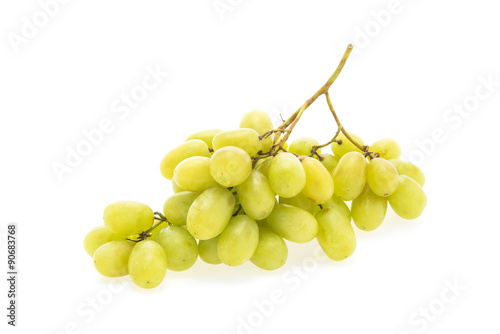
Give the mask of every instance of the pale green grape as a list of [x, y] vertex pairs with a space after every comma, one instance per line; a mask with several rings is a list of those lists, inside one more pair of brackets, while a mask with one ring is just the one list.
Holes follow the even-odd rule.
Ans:
[[210, 152], [209, 152], [207, 144], [201, 140], [197, 139], [192, 139], [194, 140], [189, 140], [178, 146], [165, 155], [161, 162], [160, 170], [162, 175], [167, 179], [172, 180], [175, 168], [179, 163], [188, 158], [195, 156], [210, 157]]
[[269, 179], [269, 169], [273, 159], [273, 156], [258, 160], [256, 165], [255, 168], [257, 170], [262, 173], [265, 177]]
[[331, 175], [321, 162], [311, 157], [306, 157], [301, 163], [306, 175], [306, 183], [302, 191], [303, 194], [312, 201], [318, 204], [324, 203], [331, 198], [334, 192], [334, 183]]
[[246, 151], [248, 155], [253, 156], [261, 150], [261, 142], [259, 138], [259, 134], [254, 129], [244, 128], [239, 128], [241, 129], [229, 130], [220, 132], [214, 137], [213, 142], [213, 147], [215, 151], [223, 147], [230, 146], [235, 146], [240, 148]]
[[128, 263], [129, 257], [135, 245], [133, 242], [124, 240], [120, 240], [116, 241], [111, 241], [99, 247], [95, 252], [93, 258], [94, 265], [97, 271], [102, 275], [108, 277], [120, 277], [128, 274]]
[[377, 195], [382, 197], [386, 197], [392, 194], [397, 189], [399, 182], [397, 169], [388, 161], [384, 159], [380, 158], [375, 158], [368, 163], [366, 175], [367, 182], [373, 192]]
[[410, 162], [399, 159], [392, 159], [388, 161], [391, 162], [396, 168], [400, 176], [401, 175], [405, 175], [413, 179], [423, 187], [425, 183], [425, 176], [421, 169], [417, 166]]
[[118, 240], [123, 240], [126, 238], [124, 235], [116, 234], [110, 231], [104, 226], [98, 226], [93, 229], [85, 236], [84, 241], [84, 248], [87, 253], [92, 257], [97, 249], [101, 246], [111, 241]]
[[227, 146], [221, 148], [214, 152], [210, 160], [210, 171], [213, 178], [220, 184], [225, 187], [234, 187], [244, 182], [250, 174], [252, 167], [252, 161], [249, 155], [241, 148], [233, 146]]
[[[298, 155], [310, 156], [313, 146], [316, 146], [320, 144], [313, 138], [309, 137], [301, 137], [296, 139], [291, 143], [288, 151], [292, 153], [294, 153]], [[320, 153], [321, 153], [321, 149], [319, 149], [315, 152]]]
[[373, 143], [370, 147], [370, 151], [375, 152], [373, 153], [378, 153], [380, 158], [388, 159], [398, 159], [401, 155], [401, 148], [399, 144], [394, 139], [390, 138], [383, 138]]
[[325, 209], [329, 208], [333, 208], [338, 211], [339, 211], [350, 221], [351, 219], [351, 212], [349, 208], [345, 202], [335, 196], [331, 196], [333, 197], [326, 202], [321, 205]]
[[200, 240], [198, 244], [198, 249], [199, 255], [202, 260], [207, 263], [216, 265], [222, 263], [218, 256], [218, 250], [217, 252], [219, 236], [210, 239], [204, 240]]
[[389, 198], [389, 202], [393, 210], [401, 217], [407, 219], [415, 219], [420, 216], [427, 203], [427, 198], [421, 186], [413, 179], [405, 175], [399, 175], [399, 185], [397, 189]]
[[283, 238], [293, 242], [304, 243], [314, 239], [318, 230], [318, 225], [313, 215], [307, 211], [300, 208], [284, 204], [276, 204], [272, 212], [267, 218], [267, 223], [270, 228]]
[[[265, 133], [274, 129], [272, 122], [268, 114], [261, 110], [251, 110], [243, 115], [240, 124], [240, 128], [250, 128], [255, 130], [261, 136], [265, 134]], [[262, 140], [262, 145], [261, 150], [268, 153], [273, 142], [274, 134], [272, 134]]]
[[361, 230], [370, 231], [375, 229], [381, 225], [386, 215], [387, 207], [387, 198], [378, 196], [374, 193], [372, 191], [368, 185], [366, 185], [364, 190], [357, 198], [352, 201], [351, 209], [352, 217], [356, 226]]
[[186, 140], [186, 141], [196, 139], [201, 140], [207, 144], [208, 148], [214, 149], [213, 148], [212, 144], [214, 136], [218, 133], [222, 131], [218, 129], [210, 129], [208, 130], [204, 130], [191, 134]]
[[[354, 145], [349, 139], [347, 139], [343, 133], [340, 133], [336, 139], [341, 141], [341, 145], [336, 142], [332, 142], [331, 146], [332, 151], [336, 157], [342, 158], [346, 153], [351, 152], [363, 152], [359, 148]], [[358, 135], [350, 133], [349, 135], [359, 144], [363, 146], [365, 145], [363, 141]]]
[[[168, 222], [163, 221], [155, 219], [154, 224], [160, 223], [157, 227], [150, 232], [151, 234], [152, 235], [148, 238], [151, 240], [156, 241], [157, 236], [161, 230], [169, 226]], [[139, 236], [135, 237], [132, 237], [129, 239], [133, 240], [137, 240]]]
[[293, 197], [289, 198], [287, 198], [279, 197], [279, 203], [281, 204], [285, 204], [298, 207], [303, 209], [314, 215], [318, 212], [319, 212], [320, 208], [319, 206], [308, 198], [307, 198], [302, 192], [297, 195]]
[[330, 154], [321, 154], [321, 157], [324, 159], [320, 161], [326, 168], [331, 174], [338, 164], [338, 163], [340, 160], [338, 157]]
[[317, 239], [320, 246], [328, 257], [336, 261], [340, 261], [352, 255], [356, 247], [356, 237], [351, 222], [350, 215], [346, 215], [342, 209], [334, 208], [328, 208], [320, 211], [316, 216], [319, 228], [318, 227]]
[[163, 212], [167, 219], [171, 224], [180, 226], [185, 225], [187, 221], [187, 217], [189, 209], [194, 201], [200, 194], [200, 192], [192, 192], [184, 191], [186, 192], [181, 192], [169, 197], [164, 204]]
[[174, 179], [171, 180], [172, 186], [174, 193], [177, 193], [182, 192], [187, 190], [183, 189], [177, 185], [177, 184]]
[[257, 220], [261, 220], [267, 217], [271, 212], [275, 204], [275, 194], [272, 189], [268, 180], [262, 173], [253, 169], [246, 181], [236, 187], [236, 189], [240, 203], [245, 213], [251, 218]]
[[133, 282], [140, 287], [147, 289], [153, 288], [159, 285], [163, 281], [167, 268], [167, 258], [163, 249], [157, 242], [150, 240], [143, 240], [145, 241], [138, 242], [133, 249], [128, 262], [129, 275]]
[[272, 188], [275, 193], [282, 197], [292, 197], [300, 193], [304, 188], [306, 181], [305, 171], [300, 162], [293, 154], [286, 152], [280, 152], [272, 161], [269, 170], [269, 180]]
[[250, 259], [256, 250], [259, 240], [259, 231], [257, 223], [252, 219], [245, 215], [237, 215], [231, 219], [224, 230], [220, 235], [218, 243], [218, 256], [222, 263], [231, 266], [237, 266], [242, 264]]
[[210, 158], [197, 156], [195, 157], [190, 157], [179, 163], [174, 172], [174, 179], [178, 186], [188, 191], [195, 192], [199, 192], [211, 187], [218, 185], [216, 181], [213, 178], [210, 172]]
[[250, 259], [251, 262], [258, 267], [267, 270], [274, 270], [283, 266], [286, 261], [288, 254], [288, 249], [284, 240], [274, 232], [263, 226], [259, 226], [259, 236], [258, 245], [253, 255]]
[[105, 225], [107, 229], [114, 233], [126, 235], [138, 234], [148, 229], [152, 226], [154, 219], [154, 214], [151, 208], [144, 204], [132, 201], [118, 201], [108, 205], [105, 209], [103, 216]]
[[333, 173], [334, 191], [335, 196], [345, 201], [349, 201], [355, 199], [362, 191], [366, 183], [367, 162], [364, 156], [358, 152], [349, 152], [342, 157]]
[[171, 226], [161, 230], [155, 240], [162, 246], [167, 258], [167, 268], [174, 271], [183, 271], [188, 269], [193, 266], [197, 259], [198, 255], [198, 246], [196, 241], [192, 235], [185, 229], [179, 226]]
[[234, 197], [230, 191], [224, 188], [218, 187], [212, 187], [201, 193], [192, 204], [188, 212], [187, 221], [187, 227], [189, 232], [196, 238], [200, 240], [210, 239], [218, 235], [224, 230], [232, 215], [235, 203]]

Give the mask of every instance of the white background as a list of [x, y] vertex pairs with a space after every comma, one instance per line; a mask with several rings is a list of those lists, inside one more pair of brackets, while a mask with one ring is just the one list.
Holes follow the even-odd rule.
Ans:
[[[498, 8], [492, 0], [457, 1], [401, 0], [396, 7], [389, 0], [343, 1], [306, 1], [222, 0], [231, 10], [218, 14], [213, 1], [72, 1], [59, 5], [58, 11], [18, 46], [11, 42], [35, 16], [43, 24], [38, 1], [3, 1], [0, 6], [0, 116], [0, 205], [2, 278], [6, 271], [5, 233], [8, 222], [17, 222], [19, 245], [18, 328], [6, 326], [7, 285], [4, 278], [0, 284], [2, 331], [26, 333], [95, 333], [157, 331], [175, 333], [412, 333], [498, 333], [499, 294], [498, 143], [500, 60]], [[405, 158], [416, 160], [427, 175], [428, 207], [416, 221], [405, 221], [389, 211], [385, 223], [373, 233], [357, 231], [358, 247], [352, 257], [340, 264], [315, 256], [316, 240], [306, 244], [289, 244], [289, 262], [276, 272], [263, 272], [250, 263], [234, 268], [207, 265], [200, 260], [187, 272], [169, 272], [161, 286], [151, 291], [141, 290], [125, 279], [122, 286], [97, 274], [81, 243], [88, 230], [102, 223], [102, 211], [107, 204], [120, 199], [140, 201], [159, 211], [173, 190], [159, 172], [161, 157], [193, 131], [209, 128], [231, 129], [238, 126], [242, 113], [255, 108], [267, 110], [277, 122], [280, 114], [289, 115], [317, 90], [333, 72], [348, 41], [356, 48], [331, 92], [333, 103], [347, 130], [361, 135], [368, 144], [383, 137], [394, 137], [402, 144]], [[84, 131], [95, 130], [103, 119], [111, 119], [114, 128], [60, 181], [53, 169], [54, 162], [64, 163], [69, 150], [85, 141]], [[314, 135], [321, 143], [328, 140], [336, 128], [322, 97], [305, 114], [294, 135]], [[170, 73], [127, 115], [114, 112], [112, 105], [141, 85], [148, 67]], [[273, 294], [282, 294], [280, 302], [269, 306]], [[489, 79], [497, 83], [490, 87], [481, 83]], [[459, 284], [455, 293], [447, 286]]]

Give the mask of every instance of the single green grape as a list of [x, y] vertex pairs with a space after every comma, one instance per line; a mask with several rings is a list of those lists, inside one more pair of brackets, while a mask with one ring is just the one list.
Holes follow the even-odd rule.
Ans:
[[223, 131], [219, 132], [213, 139], [213, 147], [215, 151], [223, 147], [230, 146], [235, 146], [240, 148], [246, 151], [249, 156], [253, 156], [257, 154], [261, 149], [261, 142], [259, 138], [259, 134], [254, 129], [246, 128], [239, 128], [239, 129]]
[[343, 210], [336, 208], [329, 208], [321, 210], [316, 216], [318, 227], [317, 239], [319, 244], [327, 256], [333, 260], [338, 261], [344, 260], [352, 254], [356, 247], [356, 237], [351, 222], [350, 215], [346, 215]]
[[227, 189], [219, 187], [213, 187], [204, 191], [198, 196], [189, 209], [187, 217], [187, 227], [189, 232], [196, 238], [200, 240], [210, 239], [220, 234], [224, 229], [231, 218], [235, 204], [235, 200], [232, 193]]
[[231, 219], [224, 230], [220, 235], [218, 242], [218, 256], [222, 263], [231, 266], [237, 266], [243, 264], [251, 258], [257, 247], [259, 240], [259, 231], [257, 223], [252, 219], [245, 215], [237, 215]]
[[269, 180], [272, 188], [275, 193], [282, 197], [293, 197], [300, 193], [304, 188], [306, 181], [306, 174], [298, 158], [292, 154], [287, 152], [281, 152], [273, 158], [269, 170]]
[[159, 245], [163, 247], [167, 260], [167, 268], [174, 271], [183, 271], [188, 269], [193, 266], [197, 259], [198, 255], [198, 246], [194, 237], [185, 229], [179, 226], [171, 226], [161, 230], [156, 239]]
[[210, 160], [210, 171], [213, 178], [221, 185], [225, 187], [234, 187], [244, 182], [249, 176], [252, 169], [252, 161], [249, 155], [241, 148], [233, 146], [225, 146], [214, 152]]
[[422, 187], [413, 179], [405, 175], [399, 175], [399, 185], [397, 189], [388, 199], [393, 210], [401, 217], [409, 220], [418, 218], [426, 207], [427, 199]]
[[168, 198], [164, 204], [163, 212], [167, 219], [171, 224], [180, 226], [185, 225], [187, 221], [187, 217], [189, 209], [194, 201], [200, 194], [200, 192], [193, 192], [185, 191], [173, 195]]
[[187, 190], [183, 189], [177, 185], [177, 184], [174, 179], [171, 180], [172, 186], [174, 193], [177, 193], [182, 192]]
[[85, 236], [84, 241], [84, 248], [88, 255], [92, 257], [97, 249], [101, 246], [111, 241], [120, 240], [124, 240], [126, 237], [123, 235], [117, 234], [110, 231], [104, 226], [98, 226], [93, 229]]
[[272, 155], [271, 157], [263, 158], [264, 159], [259, 159], [256, 164], [255, 169], [262, 173], [265, 177], [269, 179], [269, 169], [273, 159]]
[[250, 259], [251, 262], [258, 267], [267, 270], [274, 270], [283, 266], [287, 259], [288, 253], [288, 249], [284, 240], [274, 232], [262, 225], [259, 228], [259, 236], [258, 245], [253, 255]]
[[236, 187], [239, 202], [247, 216], [255, 220], [261, 220], [267, 217], [271, 212], [275, 204], [275, 194], [272, 189], [268, 180], [262, 173], [256, 170], [252, 170], [250, 176], [241, 184]]
[[195, 192], [199, 192], [214, 186], [218, 185], [216, 181], [213, 178], [210, 172], [210, 158], [197, 156], [195, 157], [190, 157], [179, 163], [174, 172], [174, 179], [178, 186], [188, 191]]
[[105, 209], [103, 215], [105, 227], [112, 232], [118, 234], [127, 235], [138, 234], [148, 229], [152, 226], [154, 219], [154, 214], [151, 208], [144, 204], [132, 201], [118, 201], [108, 205]]
[[118, 240], [116, 241], [111, 241], [99, 247], [95, 252], [93, 258], [95, 269], [102, 275], [108, 277], [120, 277], [128, 274], [128, 263], [129, 257], [135, 245], [133, 242], [124, 240]]
[[400, 176], [401, 175], [405, 175], [413, 179], [423, 187], [425, 183], [425, 176], [421, 169], [417, 166], [410, 162], [399, 159], [392, 159], [388, 161], [391, 162], [396, 168]]
[[318, 225], [313, 215], [304, 209], [284, 204], [276, 204], [272, 212], [267, 218], [267, 223], [270, 228], [283, 238], [296, 243], [304, 243], [312, 240], [316, 236], [318, 229]]
[[342, 157], [333, 173], [334, 191], [335, 196], [345, 201], [349, 201], [355, 199], [362, 191], [366, 183], [367, 162], [364, 156], [358, 152], [349, 152]]
[[387, 159], [387, 160], [392, 159], [398, 159], [401, 155], [401, 148], [399, 144], [394, 139], [390, 138], [383, 138], [373, 143], [370, 147], [370, 151], [375, 152], [373, 153], [378, 153], [380, 158]]
[[[310, 156], [312, 152], [312, 148], [319, 145], [318, 141], [311, 137], [301, 137], [296, 139], [291, 143], [288, 151], [292, 153], [294, 153], [298, 155]], [[317, 149], [316, 153], [320, 154], [321, 153], [321, 149]]]
[[320, 208], [318, 205], [308, 198], [307, 198], [302, 192], [297, 195], [293, 197], [287, 198], [279, 197], [279, 203], [281, 204], [285, 204], [301, 208], [307, 211], [313, 215], [315, 215], [318, 211], [319, 213]]
[[217, 249], [218, 245], [219, 236], [215, 237], [211, 239], [204, 240], [200, 240], [198, 244], [198, 250], [200, 258], [205, 262], [209, 264], [220, 264], [223, 262], [219, 258]]
[[128, 265], [129, 276], [134, 283], [140, 287], [147, 289], [153, 288], [159, 285], [163, 281], [167, 268], [167, 258], [163, 249], [157, 242], [150, 240], [145, 240], [137, 243], [132, 250], [129, 260]]
[[322, 204], [323, 209], [332, 208], [336, 210], [341, 211], [344, 216], [347, 217], [350, 222], [351, 218], [351, 212], [349, 208], [345, 202], [335, 196], [332, 196], [328, 201]]
[[364, 190], [357, 198], [352, 201], [351, 209], [352, 217], [356, 226], [360, 229], [366, 231], [372, 231], [381, 225], [385, 218], [387, 209], [387, 198], [379, 196], [372, 192], [372, 191], [367, 183]]
[[[351, 152], [357, 152], [361, 153], [364, 152], [357, 147], [348, 139], [347, 139], [343, 133], [340, 133], [336, 139], [341, 141], [341, 143], [334, 142], [331, 144], [331, 148], [334, 155], [340, 158], [342, 158], [346, 153]], [[358, 135], [352, 133], [348, 134], [359, 144], [363, 146], [365, 145], [363, 141]]]
[[[253, 129], [261, 136], [270, 131], [274, 129], [270, 116], [265, 112], [261, 110], [251, 110], [243, 115], [240, 124], [240, 128], [249, 128]], [[261, 150], [264, 152], [269, 152], [270, 149], [273, 142], [273, 138], [274, 134], [270, 134], [267, 138], [262, 139], [262, 143]]]
[[340, 160], [338, 157], [330, 154], [321, 154], [321, 158], [322, 156], [323, 160], [320, 160], [321, 162], [329, 172], [331, 174], [338, 164], [338, 163]]
[[368, 163], [366, 175], [367, 182], [373, 192], [377, 195], [382, 197], [386, 197], [390, 195], [396, 191], [399, 183], [398, 172], [396, 168], [388, 161], [384, 159], [380, 158], [375, 158]]
[[189, 140], [178, 146], [165, 155], [161, 162], [160, 169], [162, 175], [167, 179], [172, 180], [175, 168], [179, 163], [188, 158], [195, 156], [210, 157], [210, 152], [209, 152], [207, 144], [201, 140], [197, 139], [192, 139], [194, 140]]
[[306, 157], [301, 163], [306, 175], [306, 183], [302, 191], [303, 194], [312, 201], [318, 204], [324, 203], [332, 197], [334, 192], [334, 185], [332, 176], [321, 162], [311, 157]]
[[217, 129], [210, 129], [206, 130], [203, 130], [192, 134], [185, 140], [187, 141], [195, 139], [201, 140], [206, 143], [208, 148], [213, 149], [212, 143], [214, 138], [217, 133], [221, 132], [221, 130]]

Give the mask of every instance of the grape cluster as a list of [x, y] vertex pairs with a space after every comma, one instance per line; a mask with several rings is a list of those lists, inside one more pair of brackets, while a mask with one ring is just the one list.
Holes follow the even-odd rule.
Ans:
[[[307, 243], [315, 238], [328, 257], [336, 261], [344, 260], [355, 251], [356, 237], [351, 221], [361, 230], [370, 231], [379, 227], [385, 218], [388, 203], [399, 216], [406, 219], [416, 219], [426, 206], [426, 197], [422, 188], [425, 178], [421, 170], [411, 163], [400, 159], [401, 148], [394, 139], [382, 139], [367, 147], [359, 136], [339, 131], [329, 144], [321, 145], [311, 137], [297, 138], [287, 147], [287, 130], [275, 129], [268, 114], [259, 110], [252, 110], [242, 117], [240, 128], [226, 131], [208, 130], [194, 133], [183, 143], [166, 154], [160, 165], [161, 174], [172, 183], [174, 194], [165, 201], [163, 213], [155, 212], [145, 204], [127, 201], [115, 202], [104, 209], [104, 226], [97, 227], [85, 237], [84, 245], [88, 254], [93, 257], [95, 267], [103, 276], [114, 277], [128, 275], [139, 287], [152, 288], [161, 283], [167, 270], [182, 271], [191, 267], [199, 257], [209, 264], [241, 265], [249, 260], [258, 267], [269, 271], [279, 268], [286, 262], [288, 251], [286, 240], [297, 243]], [[330, 145], [332, 153], [325, 153], [323, 149]]]

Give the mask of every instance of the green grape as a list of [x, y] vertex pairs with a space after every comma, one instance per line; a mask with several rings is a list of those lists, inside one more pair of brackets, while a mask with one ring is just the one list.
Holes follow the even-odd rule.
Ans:
[[370, 189], [369, 185], [366, 185], [364, 190], [357, 198], [352, 201], [351, 209], [352, 217], [356, 226], [361, 230], [370, 231], [375, 229], [381, 225], [386, 215], [387, 207], [387, 198], [378, 196]]
[[[250, 128], [255, 130], [261, 136], [270, 131], [274, 129], [272, 122], [268, 114], [261, 110], [251, 110], [243, 115], [240, 124], [240, 128]], [[262, 139], [262, 145], [261, 150], [268, 153], [273, 142], [274, 134], [270, 134], [267, 138]]]
[[92, 257], [97, 249], [101, 246], [111, 241], [120, 240], [124, 240], [126, 237], [122, 235], [113, 233], [104, 226], [98, 226], [93, 229], [85, 236], [84, 241], [84, 248], [87, 253]]
[[212, 143], [214, 138], [217, 133], [221, 132], [221, 130], [217, 129], [211, 129], [207, 130], [203, 130], [192, 134], [185, 140], [187, 141], [195, 139], [201, 140], [206, 143], [208, 148], [213, 149]]
[[413, 179], [405, 175], [399, 175], [399, 185], [397, 189], [388, 199], [393, 210], [401, 217], [405, 219], [415, 219], [420, 216], [427, 203], [426, 196], [421, 186]]
[[210, 239], [204, 240], [200, 240], [198, 244], [198, 250], [200, 258], [205, 262], [209, 264], [220, 264], [223, 262], [219, 258], [217, 249], [218, 245], [219, 236]]
[[230, 191], [224, 188], [218, 187], [212, 187], [201, 193], [192, 204], [188, 212], [187, 221], [187, 227], [189, 232], [195, 237], [200, 240], [210, 239], [220, 234], [224, 229], [231, 218], [235, 203], [234, 197]]
[[320, 208], [319, 206], [308, 198], [307, 198], [302, 192], [297, 195], [293, 197], [289, 198], [287, 198], [279, 197], [279, 203], [281, 204], [285, 204], [301, 208], [307, 211], [313, 215], [315, 215], [318, 211], [319, 213]]
[[261, 150], [261, 142], [259, 138], [259, 134], [254, 129], [244, 128], [239, 129], [222, 131], [215, 136], [213, 140], [213, 147], [215, 151], [223, 147], [230, 146], [235, 146], [240, 148], [246, 151], [248, 155], [253, 156]]
[[210, 157], [210, 152], [209, 152], [207, 144], [201, 140], [197, 139], [192, 139], [194, 140], [189, 140], [178, 146], [165, 155], [161, 162], [160, 170], [162, 175], [167, 179], [172, 180], [175, 168], [179, 163], [188, 158], [195, 156]]
[[119, 240], [117, 241], [111, 241], [99, 247], [95, 252], [93, 258], [95, 269], [102, 275], [108, 277], [120, 277], [128, 274], [128, 263], [129, 257], [135, 245], [133, 242], [124, 240]]
[[304, 188], [306, 181], [305, 171], [297, 157], [290, 153], [284, 152], [280, 152], [272, 161], [269, 170], [269, 180], [272, 188], [275, 193], [282, 197], [293, 197], [300, 193]]
[[332, 208], [336, 210], [341, 211], [344, 216], [349, 218], [349, 222], [351, 219], [351, 212], [349, 208], [346, 203], [342, 200], [334, 196], [328, 200], [328, 201], [322, 204], [323, 209]]
[[[169, 226], [169, 223], [167, 222], [155, 219], [154, 224], [160, 223], [159, 224], [159, 225], [150, 232], [151, 234], [152, 235], [148, 238], [151, 240], [156, 241], [157, 236], [161, 230]], [[133, 240], [137, 240], [139, 237], [140, 236], [136, 236], [138, 237], [130, 238], [129, 239]]]
[[164, 204], [163, 212], [167, 219], [171, 224], [180, 226], [185, 225], [187, 221], [187, 217], [189, 209], [194, 201], [200, 194], [200, 192], [192, 192], [184, 191], [186, 192], [181, 192], [169, 197]]
[[190, 157], [179, 163], [174, 172], [174, 181], [183, 189], [193, 192], [199, 192], [211, 187], [218, 185], [216, 181], [213, 178], [210, 172], [210, 158], [197, 156], [195, 157]]
[[255, 220], [262, 220], [270, 214], [275, 204], [276, 198], [268, 180], [262, 173], [253, 169], [246, 181], [236, 187], [239, 201], [246, 215]]
[[222, 263], [231, 266], [237, 266], [243, 264], [251, 258], [257, 247], [259, 240], [259, 231], [257, 223], [252, 219], [245, 215], [237, 215], [231, 219], [224, 230], [220, 235], [218, 242], [218, 256]]
[[[331, 146], [332, 151], [336, 157], [342, 158], [346, 153], [351, 152], [364, 152], [357, 147], [348, 139], [347, 139], [343, 133], [340, 133], [336, 139], [337, 140], [341, 140], [341, 144], [336, 143], [338, 142], [332, 142]], [[359, 144], [363, 146], [365, 145], [363, 141], [358, 135], [350, 133], [349, 135]]]
[[259, 159], [256, 164], [255, 169], [262, 173], [265, 177], [269, 179], [269, 169], [271, 164], [273, 160], [273, 156], [262, 159]]
[[384, 159], [380, 158], [375, 158], [368, 163], [366, 175], [366, 179], [372, 191], [377, 195], [382, 197], [386, 197], [392, 194], [397, 189], [399, 182], [397, 169], [391, 163]]
[[[291, 143], [288, 151], [292, 153], [294, 153], [298, 155], [310, 156], [312, 151], [313, 146], [316, 146], [320, 144], [313, 138], [309, 137], [301, 137], [296, 139]], [[321, 148], [316, 151], [319, 155], [321, 152]]]
[[193, 266], [197, 259], [198, 255], [198, 246], [196, 241], [187, 230], [179, 226], [171, 226], [161, 230], [158, 235], [156, 241], [163, 247], [167, 260], [167, 268], [174, 271], [183, 271], [188, 269]]
[[174, 193], [177, 193], [182, 192], [187, 190], [183, 189], [177, 185], [177, 184], [174, 179], [171, 180], [172, 186]]
[[272, 212], [267, 218], [267, 223], [270, 228], [283, 238], [296, 243], [305, 243], [315, 238], [318, 230], [318, 225], [313, 215], [304, 209], [284, 204], [276, 204]]
[[241, 148], [233, 146], [227, 146], [221, 148], [214, 152], [210, 160], [210, 171], [213, 178], [220, 184], [225, 187], [234, 187], [244, 182], [250, 174], [252, 167], [252, 161], [249, 155]]
[[417, 166], [410, 162], [399, 159], [392, 159], [388, 161], [391, 162], [396, 168], [400, 176], [401, 175], [405, 175], [413, 179], [423, 187], [425, 183], [425, 176], [421, 169]]
[[367, 162], [364, 156], [358, 152], [349, 152], [342, 157], [333, 173], [334, 191], [335, 196], [345, 201], [350, 201], [356, 198], [362, 191], [366, 183], [366, 178]]
[[333, 155], [329, 154], [321, 154], [321, 158], [322, 156], [323, 160], [321, 160], [321, 162], [331, 174], [336, 167], [337, 166], [340, 159], [337, 157]]
[[263, 226], [259, 226], [259, 236], [258, 245], [253, 255], [250, 259], [251, 262], [258, 267], [267, 270], [274, 270], [283, 266], [286, 261], [288, 254], [288, 249], [284, 240], [274, 232]]
[[340, 261], [352, 255], [356, 247], [356, 237], [351, 222], [350, 215], [346, 215], [342, 209], [336, 208], [329, 208], [321, 210], [316, 216], [318, 227], [317, 239], [319, 244], [327, 256], [333, 260]]
[[301, 163], [306, 175], [306, 183], [302, 191], [303, 194], [312, 201], [318, 204], [324, 203], [331, 198], [334, 192], [334, 186], [332, 177], [324, 165], [316, 159], [307, 156]]
[[144, 204], [132, 201], [118, 201], [108, 205], [105, 209], [103, 215], [105, 227], [113, 233], [127, 235], [138, 234], [148, 229], [152, 226], [154, 219], [154, 214], [151, 208]]
[[370, 147], [370, 151], [375, 152], [373, 153], [378, 153], [380, 158], [388, 159], [398, 159], [401, 155], [401, 148], [399, 144], [395, 140], [391, 138], [383, 138], [373, 143]]
[[129, 276], [134, 283], [140, 287], [147, 289], [153, 288], [159, 285], [163, 281], [167, 268], [167, 258], [163, 249], [157, 242], [150, 240], [143, 240], [145, 241], [138, 242], [133, 249], [128, 262]]

